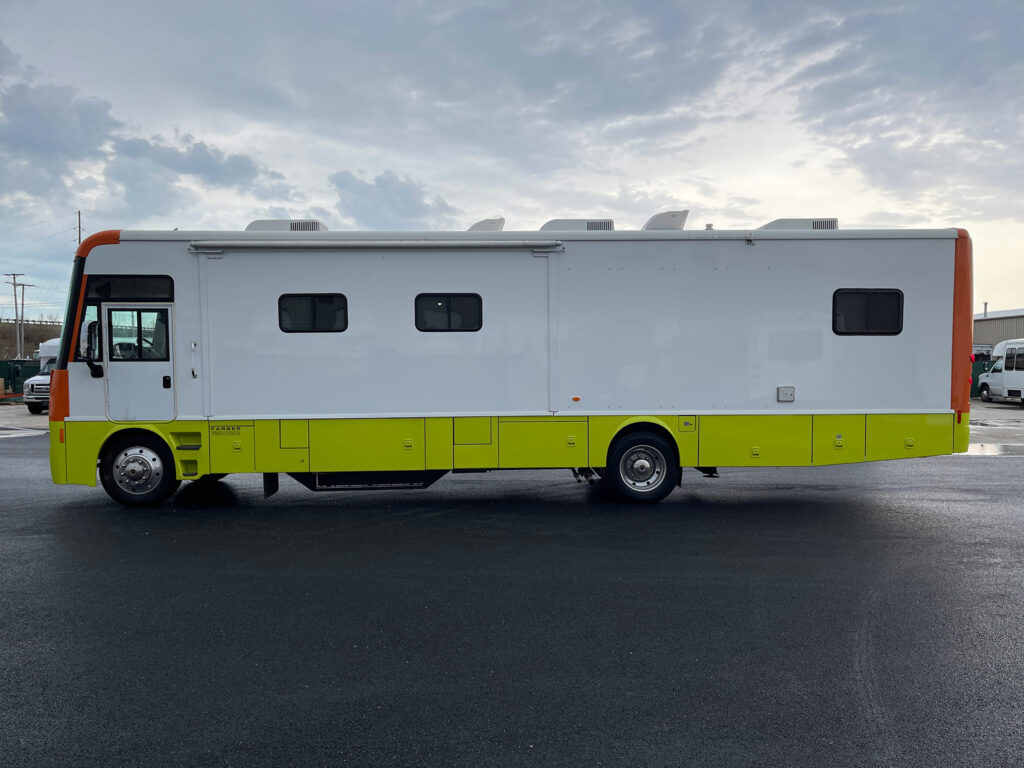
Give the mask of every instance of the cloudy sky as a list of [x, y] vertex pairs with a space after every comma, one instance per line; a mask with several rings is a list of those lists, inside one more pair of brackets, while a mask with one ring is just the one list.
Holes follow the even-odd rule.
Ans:
[[[521, 0], [280, 0], [70, 3], [64, 0], [0, 0], [0, 272], [25, 272], [29, 317], [59, 314], [64, 303], [79, 209], [85, 233], [110, 228], [243, 228], [252, 218], [318, 217], [332, 229], [464, 229], [478, 219], [504, 215], [507, 229], [534, 229], [552, 217], [614, 217], [617, 228], [638, 228], [655, 211], [689, 207], [691, 227], [750, 228], [780, 217], [836, 216], [841, 226], [966, 227], [975, 239], [975, 310], [1024, 308], [1024, 6], [1019, 0], [876, 2]], [[0, 285], [0, 317], [13, 317], [11, 287]]]

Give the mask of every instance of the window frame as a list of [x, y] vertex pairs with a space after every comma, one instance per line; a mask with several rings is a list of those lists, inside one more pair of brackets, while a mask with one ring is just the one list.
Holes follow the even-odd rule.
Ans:
[[[349, 314], [347, 297], [344, 293], [332, 292], [317, 292], [315, 293], [288, 293], [279, 295], [277, 304], [278, 308], [278, 328], [285, 333], [343, 333], [349, 328]], [[341, 298], [344, 314], [344, 323], [342, 328], [287, 329], [283, 326], [281, 300], [288, 298], [312, 298], [328, 296]], [[313, 318], [315, 323], [315, 300]]]
[[[107, 362], [128, 363], [170, 362], [170, 311], [168, 306], [143, 307], [137, 306], [112, 306], [107, 308], [106, 322], [109, 332], [109, 337], [106, 341], [106, 358]], [[163, 329], [165, 340], [165, 354], [161, 357], [142, 357], [143, 343], [141, 314], [145, 312], [163, 313], [164, 318]], [[113, 312], [131, 312], [134, 316], [136, 334], [135, 345], [135, 357], [115, 357], [114, 353]], [[98, 344], [103, 347], [104, 343], [98, 334]]]
[[[902, 333], [904, 325], [904, 314], [905, 298], [902, 290], [893, 288], [841, 288], [834, 290], [832, 298], [832, 330], [835, 335], [842, 336], [896, 336]], [[894, 294], [898, 296], [898, 328], [894, 330], [839, 330], [838, 325], [838, 304], [840, 295], [848, 294]]]
[[[478, 293], [470, 292], [431, 292], [417, 294], [414, 300], [414, 324], [417, 330], [422, 333], [475, 333], [482, 330], [483, 320], [482, 296]], [[420, 327], [418, 305], [421, 299], [436, 299], [443, 298], [448, 299], [448, 328], [426, 328]], [[452, 298], [475, 298], [479, 305], [479, 323], [476, 327], [468, 328], [451, 328], [451, 302]]]

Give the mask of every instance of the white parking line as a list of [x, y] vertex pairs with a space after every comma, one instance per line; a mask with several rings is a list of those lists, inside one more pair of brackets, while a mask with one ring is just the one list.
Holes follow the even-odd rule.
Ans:
[[47, 430], [43, 429], [8, 427], [0, 427], [0, 439], [6, 438], [25, 437], [47, 434]]

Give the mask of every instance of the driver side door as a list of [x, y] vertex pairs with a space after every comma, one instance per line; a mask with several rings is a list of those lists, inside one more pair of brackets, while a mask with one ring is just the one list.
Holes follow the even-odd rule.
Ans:
[[108, 304], [102, 305], [107, 417], [113, 421], [169, 421], [174, 419], [176, 411], [175, 394], [173, 382], [172, 335], [173, 305], [152, 305]]

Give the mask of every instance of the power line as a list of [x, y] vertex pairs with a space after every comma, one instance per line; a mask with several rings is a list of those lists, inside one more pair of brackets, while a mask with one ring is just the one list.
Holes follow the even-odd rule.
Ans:
[[75, 227], [69, 229], [56, 232], [37, 238], [10, 245], [0, 246], [0, 251], [5, 251], [15, 249], [51, 238], [69, 234], [75, 231]]

